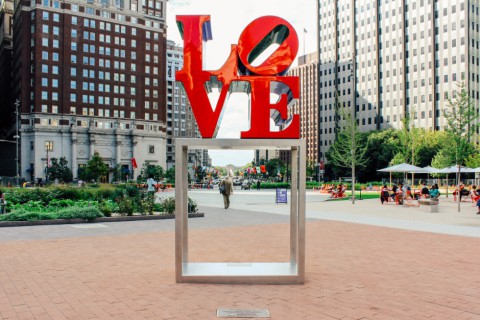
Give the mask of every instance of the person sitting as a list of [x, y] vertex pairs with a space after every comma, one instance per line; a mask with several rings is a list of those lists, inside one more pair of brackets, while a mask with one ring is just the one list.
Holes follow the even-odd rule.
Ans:
[[397, 200], [396, 199], [396, 194], [398, 187], [398, 186], [394, 184], [391, 191], [392, 191], [391, 195], [390, 195], [393, 201]]
[[462, 197], [468, 197], [470, 195], [470, 191], [469, 190], [465, 188], [464, 184], [462, 183], [460, 186], [459, 199], [460, 203], [462, 201]]
[[384, 185], [381, 191], [380, 198], [382, 205], [384, 202], [388, 202], [389, 200], [390, 195], [389, 194], [389, 188], [388, 190], [387, 185]]
[[421, 190], [421, 194], [422, 198], [426, 198], [430, 197], [430, 191], [427, 186], [426, 183], [423, 183], [423, 186]]
[[6, 213], [6, 203], [4, 195], [2, 191], [0, 189], [0, 214], [5, 213]]
[[403, 186], [404, 185], [400, 184], [396, 191], [396, 193], [395, 200], [396, 204], [402, 205], [403, 204], [404, 196]]
[[480, 201], [480, 186], [477, 188], [474, 184], [472, 187], [471, 194], [471, 198], [473, 203], [476, 203], [479, 199]]
[[334, 198], [343, 198], [345, 195], [346, 185], [339, 184], [339, 188], [337, 192], [334, 196]]
[[430, 194], [429, 192], [430, 198], [434, 199], [438, 199], [440, 196], [441, 195], [438, 189], [439, 188], [434, 185], [433, 185], [430, 190]]
[[406, 184], [403, 188], [404, 194], [405, 192], [405, 197], [406, 199], [410, 197], [412, 199], [414, 199], [414, 196], [412, 194], [411, 187], [407, 185]]

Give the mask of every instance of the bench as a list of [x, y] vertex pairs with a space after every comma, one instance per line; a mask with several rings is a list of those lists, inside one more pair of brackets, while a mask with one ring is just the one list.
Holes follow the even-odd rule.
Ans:
[[428, 210], [426, 211], [433, 212], [438, 212], [438, 210], [439, 200], [434, 198], [433, 199], [429, 198], [427, 199], [419, 199], [418, 202], [419, 205], [422, 206]]

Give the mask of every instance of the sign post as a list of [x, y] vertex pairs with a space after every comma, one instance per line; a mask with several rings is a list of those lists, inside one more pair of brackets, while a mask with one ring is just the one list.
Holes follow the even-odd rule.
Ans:
[[287, 204], [287, 189], [285, 188], [276, 188], [276, 204], [280, 203], [284, 203]]

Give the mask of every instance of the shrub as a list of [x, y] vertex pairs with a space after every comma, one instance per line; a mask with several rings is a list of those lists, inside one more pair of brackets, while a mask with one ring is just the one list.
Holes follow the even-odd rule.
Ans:
[[104, 200], [100, 202], [98, 206], [99, 210], [107, 217], [109, 217], [111, 216], [113, 212], [118, 212], [119, 210], [118, 204], [111, 200]]
[[47, 220], [56, 219], [56, 215], [54, 213], [44, 212], [30, 212], [19, 210], [7, 214], [1, 215], [0, 216], [0, 221], [30, 221]]
[[126, 197], [123, 197], [119, 199], [117, 205], [118, 203], [119, 212], [120, 214], [125, 215], [125, 214], [130, 216], [133, 215], [134, 209], [133, 203], [132, 200]]
[[164, 209], [161, 203], [154, 203], [153, 210], [153, 211], [158, 212], [164, 212]]
[[164, 198], [161, 202], [161, 204], [166, 214], [174, 214], [175, 212], [175, 197], [171, 196], [173, 197]]
[[154, 206], [155, 202], [155, 198], [153, 194], [146, 194], [140, 201], [140, 212], [143, 213], [147, 213], [151, 215], [153, 214]]
[[198, 210], [198, 205], [193, 199], [189, 198], [188, 199], [188, 213], [196, 213]]
[[93, 220], [98, 217], [102, 217], [104, 216], [101, 212], [97, 207], [89, 206], [91, 207], [72, 207], [66, 208], [61, 210], [56, 213], [57, 219], [78, 219]]

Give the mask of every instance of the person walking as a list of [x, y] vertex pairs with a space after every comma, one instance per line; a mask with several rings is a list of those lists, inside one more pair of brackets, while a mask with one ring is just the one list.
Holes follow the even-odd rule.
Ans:
[[147, 180], [147, 192], [150, 194], [154, 194], [155, 192], [155, 184], [156, 184], [155, 180], [154, 180], [152, 175], [151, 174]]
[[220, 192], [223, 196], [225, 210], [226, 209], [230, 206], [230, 195], [233, 194], [233, 172], [230, 170], [228, 174], [227, 178], [226, 178], [220, 182], [219, 189], [220, 187]]

